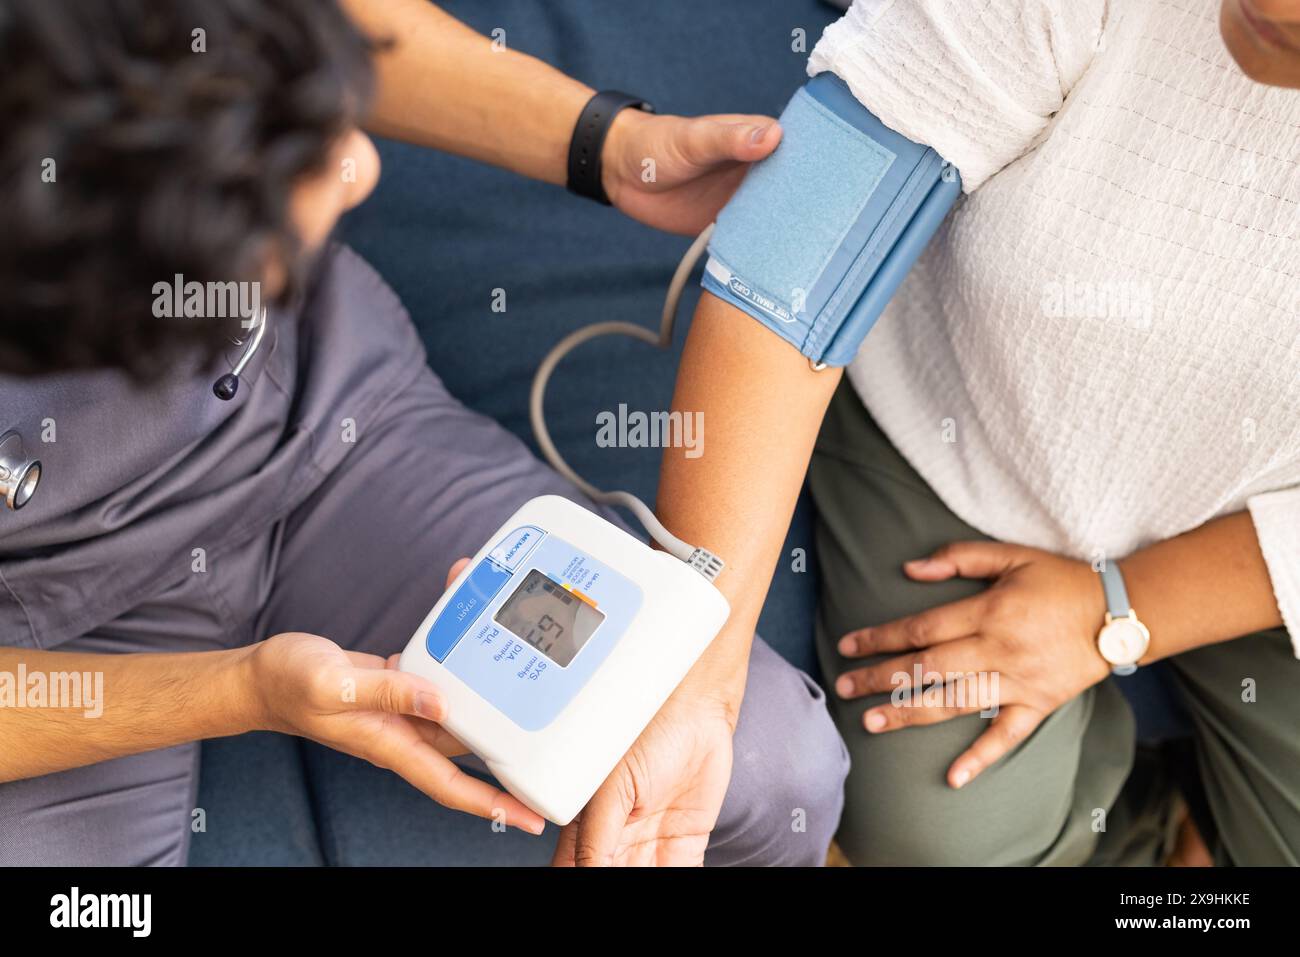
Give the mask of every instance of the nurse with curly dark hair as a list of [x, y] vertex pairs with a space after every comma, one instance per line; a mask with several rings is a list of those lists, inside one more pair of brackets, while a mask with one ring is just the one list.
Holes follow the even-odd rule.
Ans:
[[[774, 150], [781, 131], [771, 118], [733, 115], [687, 119], [627, 109], [598, 118], [606, 135], [569, 154], [592, 90], [530, 57], [495, 45], [422, 0], [275, 0], [4, 0], [0, 5], [0, 205], [0, 419], [31, 441], [56, 422], [59, 441], [40, 446], [47, 477], [0, 520], [0, 864], [184, 864], [201, 739], [264, 728], [303, 736], [393, 770], [441, 804], [537, 833], [544, 823], [534, 811], [450, 761], [460, 748], [440, 727], [447, 706], [433, 685], [385, 665], [429, 609], [431, 581], [477, 547], [519, 503], [543, 493], [582, 497], [500, 426], [461, 407], [427, 366], [418, 335], [392, 292], [358, 255], [328, 240], [338, 216], [367, 197], [380, 174], [376, 150], [360, 127], [573, 188], [657, 229], [693, 234], [709, 222], [752, 163]], [[690, 862], [747, 863], [819, 863], [839, 812], [847, 756], [825, 710], [797, 671], [760, 643], [751, 657], [749, 715], [688, 678], [615, 773], [601, 809], [565, 831], [558, 863]], [[94, 708], [62, 709], [17, 676], [103, 680]], [[791, 753], [798, 761], [731, 763], [733, 736], [739, 754]], [[807, 810], [808, 831], [791, 832], [790, 807]], [[640, 177], [645, 157], [657, 161], [654, 183]], [[703, 739], [710, 760], [692, 762]]]

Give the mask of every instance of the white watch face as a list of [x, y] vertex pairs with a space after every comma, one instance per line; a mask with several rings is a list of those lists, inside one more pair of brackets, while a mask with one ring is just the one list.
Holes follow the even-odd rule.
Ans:
[[1146, 652], [1150, 636], [1145, 626], [1135, 619], [1127, 617], [1114, 619], [1103, 628], [1098, 637], [1098, 647], [1101, 654], [1111, 665], [1127, 665], [1136, 663]]

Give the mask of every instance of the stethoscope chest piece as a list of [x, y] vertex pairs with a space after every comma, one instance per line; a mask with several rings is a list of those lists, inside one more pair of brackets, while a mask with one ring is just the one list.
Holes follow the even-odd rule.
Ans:
[[224, 401], [231, 401], [237, 393], [242, 375], [261, 345], [266, 332], [267, 322], [267, 311], [264, 306], [246, 344], [236, 339], [236, 344], [244, 346], [244, 350], [231, 372], [222, 375], [213, 383], [213, 392], [216, 397]]
[[27, 458], [21, 436], [15, 430], [0, 434], [0, 493], [7, 509], [18, 510], [28, 503], [35, 492], [41, 477], [42, 468], [39, 460]]
[[[10, 430], [0, 434], [0, 496], [6, 508], [15, 511], [25, 506], [34, 495], [42, 475], [41, 461], [27, 457], [21, 436], [17, 431]], [[231, 372], [220, 376], [213, 385], [213, 392], [220, 399], [228, 401], [234, 398], [239, 388], [240, 377], [261, 345], [266, 332], [267, 310], [263, 308], [248, 340], [241, 355]]]

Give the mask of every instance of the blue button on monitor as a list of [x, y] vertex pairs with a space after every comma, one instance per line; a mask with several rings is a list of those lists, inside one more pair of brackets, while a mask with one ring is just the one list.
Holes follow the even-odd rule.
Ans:
[[511, 577], [511, 572], [497, 564], [491, 558], [486, 558], [477, 565], [456, 591], [451, 600], [430, 628], [426, 641], [426, 648], [431, 656], [442, 662], [486, 607]]
[[505, 568], [515, 571], [546, 534], [542, 529], [530, 525], [517, 528], [499, 542], [493, 550], [489, 553], [489, 557]]

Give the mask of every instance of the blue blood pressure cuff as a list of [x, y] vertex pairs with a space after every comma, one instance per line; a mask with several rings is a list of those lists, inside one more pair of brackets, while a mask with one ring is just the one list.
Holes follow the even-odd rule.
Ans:
[[851, 362], [872, 326], [960, 194], [960, 173], [932, 149], [915, 143], [884, 126], [835, 75], [824, 72], [799, 89], [781, 116], [783, 139], [773, 156], [755, 166], [718, 218], [702, 285], [710, 292], [758, 319], [815, 363], [841, 367]]

